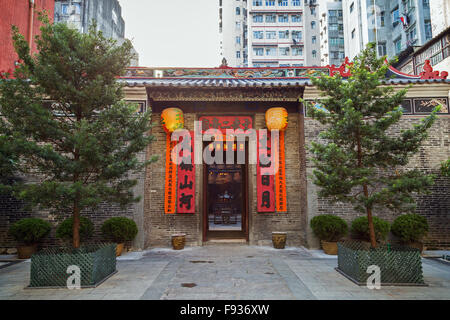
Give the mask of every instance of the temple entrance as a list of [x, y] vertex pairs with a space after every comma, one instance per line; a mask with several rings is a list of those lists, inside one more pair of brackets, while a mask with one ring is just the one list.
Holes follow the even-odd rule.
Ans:
[[[234, 152], [234, 163], [204, 165], [204, 216], [203, 220], [204, 230], [204, 240], [219, 239], [246, 239], [248, 234], [247, 207], [247, 158], [244, 164], [237, 164], [236, 152]], [[234, 150], [236, 150], [236, 142], [234, 142]]]

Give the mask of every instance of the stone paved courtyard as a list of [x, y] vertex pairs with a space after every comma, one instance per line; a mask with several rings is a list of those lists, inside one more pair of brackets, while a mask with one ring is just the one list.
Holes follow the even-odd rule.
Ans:
[[[247, 299], [302, 299], [306, 300], [323, 299], [450, 299], [450, 265], [430, 259], [423, 259], [424, 276], [428, 287], [383, 287], [379, 290], [370, 290], [365, 287], [359, 287], [334, 270], [338, 259], [301, 248], [289, 248], [278, 250], [272, 248], [228, 244], [187, 248], [181, 252], [168, 249], [154, 249], [147, 251], [137, 260], [119, 260], [117, 264], [118, 273], [96, 288], [76, 290], [60, 289], [25, 289], [29, 282], [30, 262], [24, 262], [8, 266], [0, 269], [0, 300], [11, 299], [191, 299], [222, 299], [226, 300]], [[127, 256], [138, 256], [134, 253], [121, 258], [127, 259]]]

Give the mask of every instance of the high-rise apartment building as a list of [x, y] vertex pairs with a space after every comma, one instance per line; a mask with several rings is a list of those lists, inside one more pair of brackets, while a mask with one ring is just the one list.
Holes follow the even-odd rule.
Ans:
[[430, 12], [430, 0], [343, 0], [342, 3], [344, 27], [345, 49], [346, 56], [352, 59], [370, 42], [376, 42], [379, 56], [385, 55], [392, 57], [398, 55], [404, 50], [412, 46], [420, 46], [432, 38]]
[[105, 37], [112, 38], [118, 40], [124, 38], [125, 23], [121, 15], [121, 7], [118, 0], [55, 0], [54, 21], [57, 22], [67, 22], [74, 26], [81, 32], [87, 32], [88, 29], [93, 19], [96, 21], [98, 29], [102, 31]]
[[219, 27], [221, 35], [220, 54], [227, 59], [229, 65], [235, 67], [268, 67], [287, 66], [320, 65], [319, 15], [317, 0], [219, 0]]
[[[97, 24], [97, 29], [101, 31], [106, 38], [111, 38], [118, 41], [119, 45], [123, 43], [125, 31], [125, 23], [122, 17], [122, 10], [118, 0], [55, 0], [54, 17], [54, 22], [66, 22], [83, 33], [87, 32], [93, 20], [95, 20]], [[134, 57], [129, 66], [138, 66], [139, 62], [139, 56], [135, 49], [133, 48]]]
[[219, 0], [219, 22], [220, 44], [220, 56], [227, 59], [228, 65], [235, 67], [248, 67], [248, 55], [247, 44], [248, 46], [247, 31], [247, 0]]
[[331, 65], [341, 65], [345, 58], [344, 37], [343, 10], [342, 12], [342, 0], [319, 0], [319, 14], [320, 18], [319, 22], [320, 28], [320, 41], [321, 63], [322, 66]]

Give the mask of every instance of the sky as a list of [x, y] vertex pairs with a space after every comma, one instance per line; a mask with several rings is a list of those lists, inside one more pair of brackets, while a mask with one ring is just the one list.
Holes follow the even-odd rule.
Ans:
[[125, 22], [125, 37], [131, 40], [139, 55], [139, 65], [149, 67], [215, 67], [220, 66], [218, 22], [218, 0], [119, 0], [122, 10], [122, 16]]

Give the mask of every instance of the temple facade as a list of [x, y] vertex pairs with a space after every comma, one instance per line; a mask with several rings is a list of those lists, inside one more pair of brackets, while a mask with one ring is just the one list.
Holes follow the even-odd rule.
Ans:
[[[307, 77], [316, 74], [333, 74], [339, 71], [344, 77], [348, 76], [345, 63], [341, 67], [233, 68], [193, 69], [183, 68], [169, 69], [131, 68], [122, 79], [126, 84], [126, 99], [131, 102], [139, 102], [141, 111], [151, 107], [153, 127], [151, 133], [156, 139], [148, 148], [145, 158], [158, 156], [159, 160], [148, 167], [139, 178], [141, 182], [136, 190], [144, 198], [133, 215], [140, 225], [140, 248], [169, 246], [171, 234], [185, 232], [187, 244], [196, 245], [218, 241], [244, 242], [253, 245], [270, 245], [272, 232], [287, 232], [287, 245], [317, 247], [319, 243], [309, 227], [310, 219], [319, 214], [335, 214], [350, 222], [360, 215], [344, 204], [333, 204], [317, 196], [317, 188], [310, 179], [313, 167], [306, 147], [318, 137], [322, 129], [319, 123], [308, 116], [308, 109], [316, 106], [311, 102], [320, 96]], [[240, 164], [206, 164], [203, 158], [200, 163], [189, 162], [188, 166], [169, 164], [167, 151], [170, 146], [164, 126], [160, 121], [162, 113], [172, 109], [182, 114], [185, 129], [194, 137], [195, 125], [202, 124], [202, 130], [216, 129], [225, 135], [226, 129], [268, 129], [266, 111], [283, 107], [287, 113], [288, 126], [280, 136], [280, 167], [283, 171], [270, 181], [261, 174], [263, 168], [260, 151], [261, 133], [257, 133], [258, 143], [255, 149], [250, 146], [248, 140], [242, 144], [233, 137], [218, 145], [198, 138], [192, 145], [193, 154], [199, 155], [198, 151], [225, 149], [245, 150], [245, 162]], [[409, 127], [418, 122], [436, 106], [442, 104], [443, 108], [431, 130], [429, 138], [408, 165], [429, 172], [438, 173], [441, 162], [450, 157], [450, 119], [449, 106], [450, 82], [444, 73], [436, 73], [429, 69], [420, 76], [406, 75], [391, 67], [385, 84], [395, 86], [396, 91], [412, 84], [403, 103], [404, 115], [397, 130]], [[431, 195], [418, 197], [418, 212], [428, 218], [430, 231], [425, 243], [429, 247], [450, 248], [450, 188], [449, 179], [438, 176]], [[392, 222], [396, 214], [382, 211], [374, 214]]]

